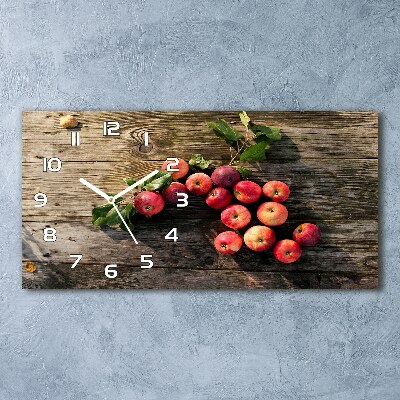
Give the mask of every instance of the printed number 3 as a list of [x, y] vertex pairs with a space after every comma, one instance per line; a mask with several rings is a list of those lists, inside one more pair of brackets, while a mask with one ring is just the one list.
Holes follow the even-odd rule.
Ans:
[[176, 194], [178, 198], [177, 201], [178, 199], [177, 207], [180, 208], [188, 206], [188, 194], [184, 193], [176, 193]]

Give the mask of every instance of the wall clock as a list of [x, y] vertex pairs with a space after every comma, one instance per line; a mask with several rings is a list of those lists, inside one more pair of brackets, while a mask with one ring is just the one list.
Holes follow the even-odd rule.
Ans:
[[[180, 158], [189, 161], [193, 154], [199, 154], [216, 166], [232, 160], [231, 149], [207, 123], [223, 118], [235, 131], [243, 132], [244, 128], [238, 112], [197, 112], [34, 111], [23, 113], [23, 155], [22, 288], [123, 288], [244, 289], [287, 288], [375, 288], [378, 283], [378, 115], [372, 112], [248, 112], [255, 124], [280, 128], [282, 139], [271, 145], [263, 162], [246, 163], [246, 168], [252, 171], [252, 180], [259, 184], [273, 180], [287, 182], [292, 196], [284, 203], [290, 213], [287, 221], [276, 229], [277, 240], [292, 236], [293, 230], [302, 222], [313, 222], [320, 227], [323, 236], [317, 246], [305, 249], [299, 260], [291, 265], [277, 262], [272, 252], [256, 252], [244, 247], [232, 255], [218, 253], [214, 246], [215, 237], [226, 229], [220, 218], [221, 212], [207, 206], [204, 197], [177, 191], [180, 200], [172, 204], [167, 203], [162, 211], [151, 217], [136, 213], [134, 219], [128, 206], [148, 184], [163, 177], [162, 167], [168, 158], [167, 169], [172, 174], [177, 171]], [[115, 221], [115, 226], [102, 225], [105, 210]], [[258, 204], [249, 206], [252, 216], [250, 226], [257, 223], [253, 210]], [[201, 171], [194, 165], [192, 173], [207, 173], [208, 169]]]

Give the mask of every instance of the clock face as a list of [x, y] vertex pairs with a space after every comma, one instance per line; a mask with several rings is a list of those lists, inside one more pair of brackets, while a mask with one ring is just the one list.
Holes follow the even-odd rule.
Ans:
[[[237, 112], [40, 112], [23, 113], [23, 238], [22, 283], [24, 288], [214, 288], [376, 287], [377, 282], [377, 116], [372, 113], [250, 113], [258, 125], [279, 127], [284, 134], [278, 143], [263, 142], [261, 157], [268, 148], [267, 160], [245, 162], [246, 170], [253, 173], [251, 180], [261, 187], [268, 181], [284, 181], [290, 187], [291, 197], [283, 202], [290, 215], [277, 229], [257, 215], [257, 208], [268, 199], [262, 197], [250, 205], [230, 187], [206, 203], [205, 196], [217, 184], [194, 180], [191, 187], [186, 178], [192, 174], [211, 175], [215, 166], [238, 162], [231, 147], [207, 124], [223, 118], [235, 132], [247, 133]], [[322, 232], [321, 243], [312, 249], [304, 249], [300, 260], [292, 264], [280, 263], [272, 251], [253, 251], [245, 246], [235, 254], [222, 254], [229, 246], [218, 251], [214, 242], [219, 234], [228, 230], [243, 238], [247, 228], [256, 225], [268, 225], [274, 232], [274, 244], [281, 239], [292, 239], [293, 230], [302, 222], [314, 222]], [[250, 217], [246, 229], [233, 225], [228, 228], [220, 214], [231, 202], [249, 209]], [[345, 129], [352, 132], [353, 140], [340, 147]], [[222, 194], [233, 197], [222, 207], [211, 205], [224, 200]], [[357, 134], [362, 139], [369, 153], [357, 143]], [[345, 162], [350, 156], [354, 158], [351, 163]], [[190, 171], [185, 169], [190, 159]]]

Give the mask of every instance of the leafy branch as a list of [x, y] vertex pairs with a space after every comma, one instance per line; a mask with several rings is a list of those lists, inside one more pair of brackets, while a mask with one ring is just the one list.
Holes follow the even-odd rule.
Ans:
[[208, 123], [208, 127], [212, 129], [217, 136], [223, 139], [231, 146], [232, 154], [230, 165], [237, 161], [244, 162], [254, 162], [266, 160], [266, 153], [270, 146], [273, 142], [281, 139], [281, 133], [279, 128], [265, 126], [253, 123], [248, 115], [244, 110], [239, 115], [240, 119], [246, 130], [245, 134], [242, 133], [235, 129], [227, 122], [223, 119], [219, 119]]
[[[107, 226], [112, 227], [119, 226], [122, 230], [126, 231], [126, 228], [120, 219], [118, 214], [112, 204], [107, 203], [93, 208], [92, 211], [92, 222], [94, 226], [105, 227]], [[154, 190], [160, 191], [169, 185], [172, 181], [172, 176], [170, 172], [161, 171], [144, 182], [142, 188], [145, 190], [155, 191]], [[133, 218], [136, 213], [134, 205], [134, 198], [132, 197], [125, 201], [121, 198], [116, 199], [115, 203], [122, 216], [131, 230], [134, 230]], [[137, 181], [130, 178], [125, 178], [124, 181], [129, 187]], [[108, 195], [113, 196], [113, 193]]]
[[[235, 167], [241, 175], [243, 179], [247, 179], [251, 174], [251, 170], [245, 167], [240, 163], [255, 162], [266, 160], [268, 150], [273, 142], [281, 139], [281, 133], [279, 128], [271, 127], [255, 124], [250, 118], [246, 112], [242, 111], [239, 115], [241, 121], [246, 129], [244, 133], [236, 129], [229, 123], [223, 119], [218, 119], [207, 124], [219, 138], [223, 139], [230, 146], [231, 158], [229, 164]], [[117, 212], [112, 204], [108, 203], [92, 208], [92, 223], [96, 226], [103, 227], [107, 226], [112, 227], [118, 226], [123, 230], [127, 230], [121, 221]], [[155, 191], [161, 191], [172, 183], [173, 179], [171, 173], [166, 171], [159, 171], [158, 173], [146, 181], [139, 187], [135, 190], [136, 194], [142, 190]], [[124, 200], [120, 198], [115, 201], [116, 206], [131, 230], [134, 230], [133, 220], [136, 213], [134, 205], [135, 193], [132, 193], [130, 198]], [[200, 154], [193, 154], [189, 161], [189, 165], [196, 170], [205, 170], [209, 168], [211, 164], [211, 160], [207, 160]], [[124, 178], [125, 183], [130, 186], [136, 182], [134, 178]]]

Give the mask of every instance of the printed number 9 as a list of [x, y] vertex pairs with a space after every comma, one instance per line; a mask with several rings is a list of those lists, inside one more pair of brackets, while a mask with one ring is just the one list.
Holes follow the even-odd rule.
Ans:
[[34, 200], [37, 202], [41, 202], [41, 204], [38, 204], [34, 206], [36, 207], [44, 207], [47, 203], [47, 198], [46, 194], [42, 193], [36, 193], [34, 197]]

